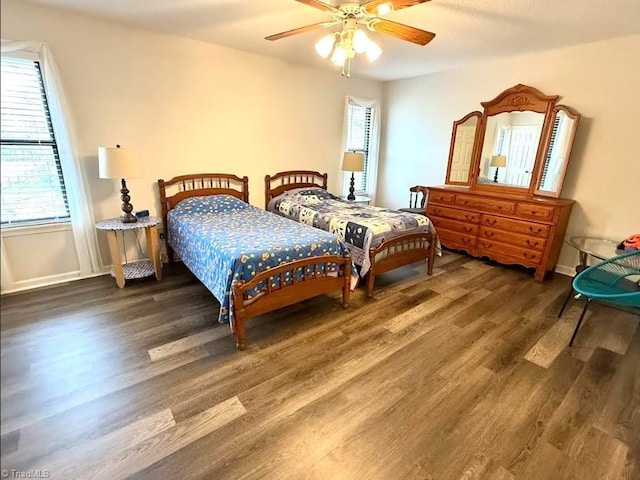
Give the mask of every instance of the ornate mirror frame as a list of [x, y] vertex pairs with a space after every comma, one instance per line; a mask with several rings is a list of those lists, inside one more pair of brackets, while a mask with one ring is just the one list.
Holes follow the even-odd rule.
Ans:
[[[549, 130], [552, 122], [552, 113], [558, 99], [558, 95], [549, 96], [530, 86], [519, 84], [504, 91], [492, 100], [480, 103], [485, 108], [477, 131], [473, 154], [471, 182], [471, 189], [506, 192], [517, 194], [525, 194], [533, 196], [537, 185], [536, 181], [540, 178], [544, 157], [548, 147]], [[545, 114], [535, 158], [531, 180], [528, 187], [522, 187], [485, 183], [478, 183], [478, 177], [481, 166], [481, 157], [486, 131], [488, 117], [502, 113], [515, 112], [523, 112], [528, 111]]]
[[[473, 111], [462, 118], [453, 122], [452, 132], [445, 183], [453, 185], [463, 185], [467, 186], [471, 184], [471, 180], [473, 169], [473, 153], [475, 149], [475, 140], [478, 135], [478, 130], [481, 122], [482, 114], [480, 111]], [[453, 166], [453, 162], [455, 153], [456, 139], [459, 126], [464, 124], [472, 118], [476, 119], [473, 144], [472, 148], [470, 161], [468, 169], [467, 180], [463, 181], [452, 180], [451, 177]]]

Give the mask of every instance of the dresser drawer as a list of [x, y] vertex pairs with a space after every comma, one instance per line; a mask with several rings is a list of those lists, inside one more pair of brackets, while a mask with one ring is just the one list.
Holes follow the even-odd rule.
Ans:
[[533, 237], [488, 227], [484, 226], [480, 226], [479, 234], [479, 238], [497, 241], [503, 243], [513, 246], [516, 246], [534, 250], [543, 251], [546, 245], [546, 239], [538, 237]]
[[446, 229], [446, 230], [458, 232], [474, 236], [478, 233], [478, 225], [462, 222], [455, 220], [440, 217], [436, 216], [430, 217], [430, 218], [437, 231], [442, 228]]
[[521, 248], [514, 246], [501, 243], [497, 241], [482, 238], [478, 238], [477, 242], [477, 246], [479, 254], [489, 256], [501, 261], [521, 264], [527, 266], [536, 266], [542, 263], [543, 256], [543, 252]]
[[435, 191], [429, 191], [428, 201], [429, 203], [434, 202], [432, 203], [447, 204], [454, 204], [455, 194], [447, 192]]
[[518, 203], [516, 211], [516, 215], [520, 217], [528, 218], [537, 219], [545, 221], [551, 221], [554, 219], [555, 209], [553, 206], [540, 205], [536, 204]]
[[514, 214], [516, 210], [516, 203], [514, 202], [489, 198], [484, 198], [467, 195], [457, 195], [455, 199], [455, 205], [492, 213]]
[[443, 245], [449, 248], [468, 250], [475, 249], [476, 239], [476, 235], [470, 235], [445, 229], [444, 227], [436, 230], [438, 238]]
[[473, 223], [478, 223], [480, 220], [480, 215], [479, 213], [462, 210], [435, 205], [428, 205], [427, 212], [428, 216], [434, 216], [444, 217], [456, 220]]
[[517, 233], [543, 238], [547, 238], [550, 230], [548, 225], [523, 221], [515, 220], [497, 216], [486, 215], [482, 215], [480, 222], [481, 225]]

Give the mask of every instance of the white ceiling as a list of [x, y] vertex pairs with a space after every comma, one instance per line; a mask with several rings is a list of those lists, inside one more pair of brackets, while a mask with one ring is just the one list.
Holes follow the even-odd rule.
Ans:
[[[352, 75], [382, 80], [391, 80], [436, 72], [499, 57], [511, 56], [628, 35], [640, 32], [640, 0], [434, 0], [388, 14], [385, 18], [436, 33], [436, 38], [426, 46], [420, 46], [378, 33], [370, 33], [385, 53], [372, 65], [365, 58], [356, 58], [352, 65]], [[329, 61], [318, 57], [313, 48], [314, 43], [324, 35], [323, 31], [309, 32], [272, 42], [264, 40], [266, 36], [328, 19], [328, 14], [292, 0], [31, 0], [36, 3], [70, 9], [83, 13], [110, 19], [134, 27], [177, 35], [282, 59], [288, 62], [336, 70]], [[337, 5], [350, 1], [334, 0], [325, 2]]]

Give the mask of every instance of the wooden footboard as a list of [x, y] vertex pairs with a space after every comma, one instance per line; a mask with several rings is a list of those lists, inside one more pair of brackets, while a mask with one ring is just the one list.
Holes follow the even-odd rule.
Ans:
[[[261, 272], [248, 282], [235, 282], [233, 286], [233, 305], [235, 316], [235, 332], [238, 349], [245, 350], [245, 325], [246, 319], [266, 313], [336, 289], [342, 289], [342, 303], [344, 308], [348, 308], [350, 293], [351, 271], [351, 260], [350, 256], [341, 257], [333, 255], [310, 258], [291, 262], [272, 269]], [[261, 296], [250, 302], [245, 302], [245, 293], [258, 285], [261, 281], [266, 281], [266, 287]], [[342, 276], [333, 276], [324, 274], [330, 264], [338, 264], [338, 269]], [[286, 285], [287, 272], [291, 274], [291, 283]], [[273, 287], [271, 279], [278, 279], [278, 287]], [[298, 278], [298, 272], [302, 278]]]
[[434, 233], [423, 232], [403, 235], [384, 242], [380, 246], [370, 249], [369, 254], [371, 266], [368, 273], [367, 286], [367, 297], [371, 297], [375, 280], [375, 276], [390, 270], [422, 260], [428, 260], [428, 274], [431, 275], [435, 258], [437, 239]]

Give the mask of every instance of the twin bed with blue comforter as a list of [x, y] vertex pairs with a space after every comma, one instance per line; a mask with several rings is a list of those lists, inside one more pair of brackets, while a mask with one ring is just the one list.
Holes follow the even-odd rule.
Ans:
[[[348, 305], [350, 287], [354, 287], [358, 277], [352, 277], [352, 266], [346, 245], [334, 235], [272, 214], [247, 203], [246, 180], [232, 175], [208, 174], [193, 176], [183, 176], [167, 181], [159, 180], [160, 194], [168, 237], [168, 246], [176, 252], [187, 267], [212, 293], [221, 304], [218, 322], [229, 323], [236, 336], [238, 348], [244, 349], [245, 319], [338, 288], [342, 289], [344, 306]], [[170, 185], [178, 185], [179, 193], [170, 197], [165, 192]], [[233, 181], [243, 186], [239, 192], [231, 188]]]

